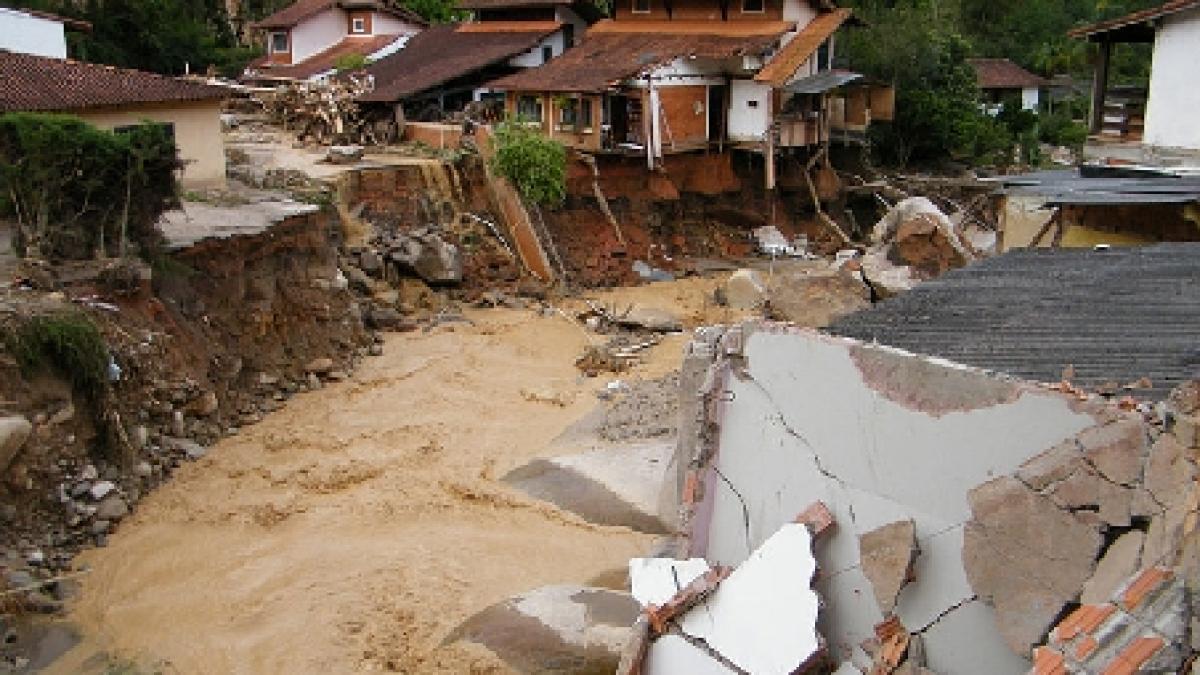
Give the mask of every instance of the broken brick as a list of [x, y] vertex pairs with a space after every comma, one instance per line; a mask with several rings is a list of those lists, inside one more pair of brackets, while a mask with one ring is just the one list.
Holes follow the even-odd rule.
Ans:
[[915, 523], [910, 519], [888, 524], [859, 536], [860, 562], [863, 573], [871, 583], [876, 600], [882, 613], [889, 614], [895, 607], [900, 591], [913, 576], [913, 567], [919, 551], [915, 534]]
[[733, 570], [728, 567], [717, 566], [705, 573], [693, 581], [680, 591], [670, 600], [661, 606], [655, 605], [650, 605], [644, 610], [654, 634], [660, 635], [666, 632], [667, 624], [700, 602], [714, 591], [724, 579], [728, 577]]
[[1161, 567], [1152, 567], [1145, 570], [1126, 588], [1121, 597], [1121, 605], [1127, 611], [1131, 611], [1137, 608], [1144, 600], [1153, 595], [1162, 588], [1165, 582], [1173, 578], [1172, 570]]
[[1093, 636], [1087, 635], [1077, 643], [1074, 652], [1075, 659], [1081, 661], [1087, 658], [1098, 648], [1099, 643]]
[[1065, 657], [1055, 649], [1047, 647], [1038, 647], [1034, 652], [1034, 664], [1033, 671], [1034, 675], [1066, 675], [1067, 671], [1065, 667]]
[[806, 525], [815, 540], [835, 524], [834, 517], [826, 505], [822, 501], [817, 501], [808, 506], [795, 518], [793, 522]]
[[1164, 646], [1165, 642], [1161, 637], [1142, 636], [1132, 642], [1102, 671], [1102, 675], [1132, 675], [1138, 672], [1141, 666], [1148, 661]]
[[1091, 634], [1101, 625], [1116, 611], [1116, 607], [1110, 604], [1102, 604], [1098, 605], [1083, 605], [1076, 609], [1051, 632], [1051, 639], [1057, 643], [1063, 643], [1068, 642], [1081, 634]]

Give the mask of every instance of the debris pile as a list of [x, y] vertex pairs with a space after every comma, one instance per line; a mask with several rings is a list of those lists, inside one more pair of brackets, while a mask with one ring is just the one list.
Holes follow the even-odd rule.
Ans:
[[623, 309], [603, 306], [591, 301], [586, 301], [588, 309], [579, 314], [577, 318], [592, 331], [608, 336], [606, 343], [589, 345], [576, 363], [577, 369], [592, 378], [604, 372], [619, 373], [625, 371], [638, 357], [641, 352], [658, 344], [662, 334], [681, 331], [683, 327], [682, 321], [672, 313], [666, 310], [631, 305]]
[[400, 131], [390, 116], [368, 114], [357, 101], [358, 97], [374, 88], [374, 82], [370, 76], [352, 73], [343, 77], [328, 79], [316, 82], [292, 82], [259, 96], [262, 108], [271, 122], [295, 133], [299, 140], [324, 145], [386, 145], [397, 139]]

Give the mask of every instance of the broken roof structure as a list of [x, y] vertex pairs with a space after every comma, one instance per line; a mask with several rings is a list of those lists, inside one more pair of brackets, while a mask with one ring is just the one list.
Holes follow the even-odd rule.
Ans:
[[1152, 246], [1093, 249], [1019, 249], [952, 271], [885, 302], [835, 321], [829, 329], [833, 333], [893, 346], [1038, 381], [1059, 382], [1065, 370], [1073, 370], [1071, 381], [1087, 388], [1117, 391], [1146, 377], [1150, 385], [1135, 392], [1140, 396], [1159, 400], [1178, 384], [1200, 375], [1200, 292], [1200, 243], [1173, 243]]

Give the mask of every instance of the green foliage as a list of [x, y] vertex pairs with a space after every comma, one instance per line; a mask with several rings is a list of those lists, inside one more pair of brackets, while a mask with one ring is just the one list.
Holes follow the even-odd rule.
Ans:
[[116, 242], [123, 255], [128, 241], [137, 244], [144, 253], [157, 247], [160, 236], [155, 225], [162, 212], [177, 203], [174, 171], [179, 166], [174, 143], [163, 126], [152, 124], [136, 125], [118, 134], [98, 129], [73, 116], [38, 113], [8, 113], [0, 116], [0, 190], [7, 198], [0, 206], [0, 216], [14, 217], [18, 224], [17, 246], [21, 252], [67, 258], [87, 258], [94, 254], [107, 255], [110, 242]]
[[106, 392], [109, 355], [103, 336], [92, 321], [82, 314], [63, 314], [31, 317], [22, 324], [6, 333], [4, 337], [5, 348], [16, 360], [23, 374], [27, 377], [49, 370], [69, 381], [76, 393], [98, 408]]
[[405, 0], [401, 3], [408, 9], [416, 13], [431, 23], [445, 23], [465, 18], [466, 13], [455, 9], [455, 0]]
[[493, 170], [512, 181], [522, 196], [537, 204], [550, 206], [559, 205], [566, 199], [566, 149], [562, 144], [543, 135], [538, 128], [513, 119], [507, 119], [495, 127], [495, 152], [492, 162]]
[[334, 67], [338, 73], [343, 73], [360, 70], [368, 65], [369, 61], [365, 55], [351, 53], [349, 54], [344, 54], [336, 58], [334, 63]]
[[1082, 148], [1086, 140], [1088, 133], [1087, 126], [1073, 120], [1069, 106], [1051, 113], [1043, 114], [1039, 120], [1039, 137], [1042, 142], [1077, 149]]

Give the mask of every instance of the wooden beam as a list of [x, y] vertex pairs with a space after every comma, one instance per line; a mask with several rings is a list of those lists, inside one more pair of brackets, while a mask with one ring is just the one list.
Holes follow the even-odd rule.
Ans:
[[1113, 43], [1108, 41], [1100, 42], [1094, 76], [1091, 102], [1090, 133], [1095, 134], [1100, 133], [1103, 125], [1104, 110], [1109, 76], [1109, 70]]

